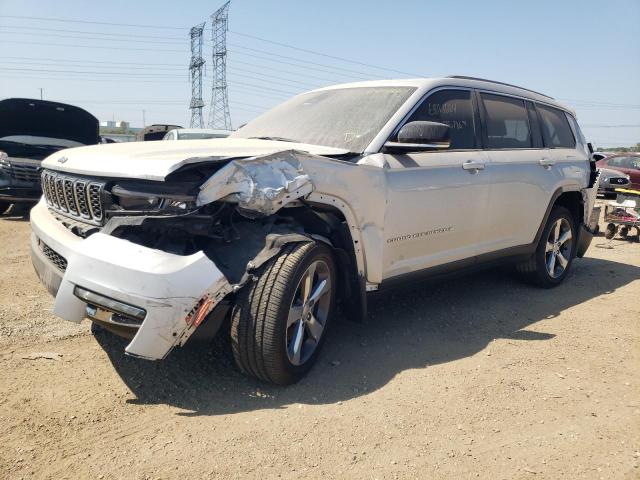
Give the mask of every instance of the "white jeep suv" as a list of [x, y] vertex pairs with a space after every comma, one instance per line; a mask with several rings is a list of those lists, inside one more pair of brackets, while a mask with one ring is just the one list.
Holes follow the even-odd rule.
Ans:
[[86, 318], [131, 340], [125, 353], [147, 359], [162, 359], [177, 345], [183, 345], [198, 327], [229, 334], [236, 363], [243, 372], [268, 382], [287, 385], [300, 379], [316, 360], [339, 302], [348, 318], [359, 319], [366, 315], [366, 293], [397, 283], [500, 262], [511, 262], [524, 277], [543, 287], [554, 287], [564, 280], [575, 257], [583, 256], [592, 238], [588, 223], [595, 196], [596, 170], [573, 112], [546, 95], [498, 82], [464, 77], [365, 82], [334, 86], [301, 94], [262, 115], [226, 138], [201, 141], [129, 143], [77, 148], [56, 153], [44, 160], [42, 176], [43, 198], [32, 211], [32, 256], [35, 269], [55, 298], [53, 313], [74, 323]]

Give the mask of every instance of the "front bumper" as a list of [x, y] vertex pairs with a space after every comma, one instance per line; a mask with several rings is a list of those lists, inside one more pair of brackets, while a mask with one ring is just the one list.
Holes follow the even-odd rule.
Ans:
[[39, 177], [39, 169], [33, 165], [39, 166], [40, 162], [23, 158], [20, 162], [4, 163], [0, 163], [0, 201], [12, 203], [33, 202], [37, 202], [42, 195], [41, 187]]
[[188, 256], [180, 256], [144, 247], [122, 239], [99, 233], [83, 239], [70, 232], [51, 215], [41, 200], [31, 211], [31, 221], [33, 232], [31, 246], [33, 264], [40, 278], [55, 297], [53, 313], [61, 318], [78, 323], [87, 316], [88, 303], [79, 297], [76, 287], [96, 294], [98, 298], [105, 298], [143, 310], [145, 314], [132, 340], [124, 350], [128, 354], [152, 360], [164, 358], [175, 345], [183, 345], [198, 325], [204, 315], [216, 307], [231, 290], [230, 284], [214, 263], [201, 252]]
[[5, 201], [11, 203], [34, 203], [39, 200], [42, 194], [41, 190], [37, 188], [29, 187], [0, 186], [0, 201]]

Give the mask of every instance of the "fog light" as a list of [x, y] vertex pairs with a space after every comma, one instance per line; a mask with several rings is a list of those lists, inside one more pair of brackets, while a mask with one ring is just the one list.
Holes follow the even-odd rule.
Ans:
[[106, 310], [143, 321], [146, 316], [146, 311], [143, 309], [123, 303], [77, 286], [74, 289], [74, 295], [80, 299], [95, 306], [103, 308]]

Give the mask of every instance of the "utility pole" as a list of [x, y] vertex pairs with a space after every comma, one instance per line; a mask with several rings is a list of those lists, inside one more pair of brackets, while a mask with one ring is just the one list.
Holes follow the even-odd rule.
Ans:
[[39, 88], [40, 92], [40, 99], [43, 100], [43, 88]]
[[190, 128], [204, 128], [202, 115], [202, 111], [204, 104], [202, 97], [202, 68], [205, 62], [202, 56], [203, 34], [205, 23], [190, 28], [191, 52], [191, 60], [189, 66], [191, 81], [191, 88], [192, 92], [190, 104], [191, 113]]
[[143, 129], [146, 126], [145, 111], [143, 108], [142, 112], [143, 124]]
[[231, 130], [232, 128], [229, 109], [226, 76], [226, 60], [227, 56], [226, 41], [226, 33], [228, 29], [228, 13], [230, 1], [227, 1], [224, 5], [213, 13], [211, 17], [212, 22], [213, 64], [213, 73], [212, 94], [209, 115], [209, 127], [212, 128]]

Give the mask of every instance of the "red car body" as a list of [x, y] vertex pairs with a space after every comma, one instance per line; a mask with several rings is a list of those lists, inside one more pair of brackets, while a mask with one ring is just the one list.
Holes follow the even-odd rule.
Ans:
[[597, 168], [606, 168], [623, 172], [630, 176], [630, 183], [627, 188], [638, 190], [640, 190], [640, 154], [636, 153], [624, 153], [610, 156], [597, 162]]

